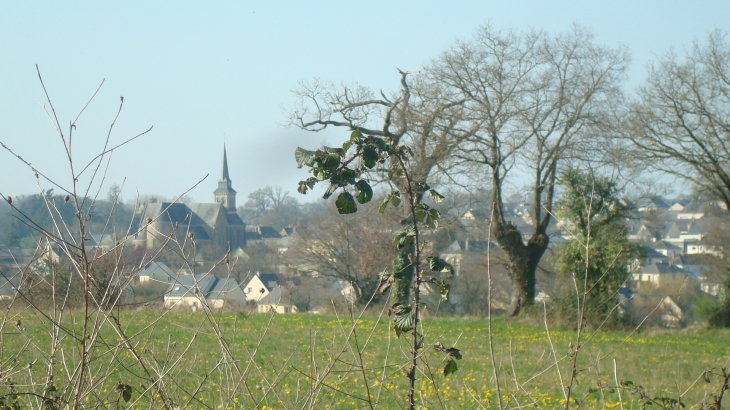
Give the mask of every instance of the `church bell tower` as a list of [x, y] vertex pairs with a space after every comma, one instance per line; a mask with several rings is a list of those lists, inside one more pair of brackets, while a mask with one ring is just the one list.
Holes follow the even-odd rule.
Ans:
[[218, 203], [222, 203], [228, 213], [236, 213], [236, 204], [235, 200], [236, 196], [236, 191], [232, 189], [231, 182], [229, 175], [227, 160], [226, 149], [224, 144], [222, 175], [218, 182], [218, 186], [214, 193], [214, 201]]

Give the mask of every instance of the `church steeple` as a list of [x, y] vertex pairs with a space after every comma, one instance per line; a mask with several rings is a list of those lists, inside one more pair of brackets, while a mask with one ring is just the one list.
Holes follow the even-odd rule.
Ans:
[[226, 149], [225, 144], [224, 142], [223, 162], [222, 174], [221, 181], [230, 181], [229, 174], [227, 160]]
[[222, 173], [220, 180], [218, 182], [218, 187], [214, 192], [215, 203], [216, 202], [222, 203], [229, 213], [236, 213], [236, 208], [235, 199], [236, 195], [236, 191], [232, 189], [231, 182], [229, 175], [225, 143], [224, 142]]

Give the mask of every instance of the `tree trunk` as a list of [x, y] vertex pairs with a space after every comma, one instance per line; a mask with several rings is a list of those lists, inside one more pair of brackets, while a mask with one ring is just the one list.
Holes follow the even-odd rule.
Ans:
[[496, 238], [499, 245], [508, 255], [509, 261], [508, 270], [513, 286], [508, 314], [513, 317], [518, 315], [524, 307], [533, 304], [535, 296], [536, 272], [539, 262], [548, 246], [549, 238], [543, 231], [534, 232], [527, 244], [523, 242], [522, 235], [519, 231], [511, 222], [503, 223], [496, 221]]

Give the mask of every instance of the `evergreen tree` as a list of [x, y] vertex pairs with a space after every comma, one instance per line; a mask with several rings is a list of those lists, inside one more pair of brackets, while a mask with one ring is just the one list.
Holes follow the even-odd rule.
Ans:
[[570, 170], [563, 175], [560, 182], [566, 189], [558, 203], [559, 215], [571, 226], [572, 239], [556, 247], [555, 269], [564, 275], [574, 275], [578, 288], [579, 298], [570, 297], [565, 301], [568, 305], [566, 313], [579, 316], [576, 320], [581, 320], [580, 326], [585, 324], [600, 325], [614, 312], [618, 299], [618, 291], [629, 276], [629, 266], [639, 254], [641, 248], [627, 240], [625, 224], [629, 209], [619, 202], [619, 192], [616, 182], [606, 177], [595, 176], [580, 171]]

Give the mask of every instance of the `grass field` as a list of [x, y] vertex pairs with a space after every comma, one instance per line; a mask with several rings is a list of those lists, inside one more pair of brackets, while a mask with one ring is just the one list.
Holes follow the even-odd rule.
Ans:
[[[408, 340], [398, 340], [389, 329], [387, 319], [363, 318], [351, 334], [349, 321], [331, 316], [297, 315], [268, 315], [169, 313], [161, 317], [158, 313], [141, 311], [122, 313], [120, 323], [146, 365], [153, 368], [161, 385], [179, 408], [241, 409], [329, 408], [336, 409], [369, 408], [368, 400], [384, 410], [404, 408], [407, 380], [402, 369], [407, 363]], [[629, 380], [643, 387], [649, 397], [681, 397], [688, 408], [700, 401], [709, 390], [718, 388], [719, 376], [713, 376], [708, 384], [701, 377], [705, 369], [727, 367], [730, 350], [730, 330], [647, 331], [630, 334], [619, 332], [587, 333], [580, 353], [577, 380], [573, 396], [582, 399], [581, 408], [610, 408], [619, 406], [614, 373], [614, 358], [619, 382]], [[575, 338], [575, 331], [551, 329], [548, 337], [545, 329], [498, 316], [493, 322], [495, 360], [498, 364], [503, 401], [511, 407], [562, 408], [563, 398], [560, 379], [568, 380], [570, 363], [569, 345]], [[443, 354], [427, 349], [419, 372], [418, 403], [425, 408], [497, 408], [497, 398], [489, 353], [487, 320], [475, 318], [431, 318], [423, 322], [427, 348], [436, 342], [460, 348], [464, 358], [458, 361], [459, 371], [447, 377], [442, 376]], [[155, 391], [135, 367], [137, 361], [128, 350], [119, 348], [120, 337], [106, 324], [94, 348], [90, 373], [94, 392], [86, 402], [89, 408], [157, 408]], [[15, 383], [14, 392], [43, 392], [50, 346], [49, 328], [36, 317], [9, 315], [3, 328], [1, 360], [2, 395], [9, 395], [9, 382]], [[80, 315], [66, 317], [68, 333], [54, 360], [54, 383], [61, 390], [77, 362], [72, 340]], [[640, 400], [627, 389], [620, 390], [624, 408], [637, 408]], [[126, 404], [115, 389], [120, 382], [132, 387], [132, 400]], [[24, 408], [42, 404], [36, 396], [22, 394], [18, 399]], [[221, 343], [211, 322], [216, 321], [226, 344]], [[111, 368], [110, 377], [93, 376]], [[21, 318], [25, 330], [18, 329], [16, 319]], [[555, 368], [556, 356], [561, 369], [560, 376]]]

